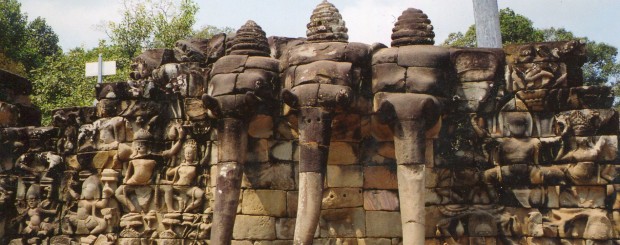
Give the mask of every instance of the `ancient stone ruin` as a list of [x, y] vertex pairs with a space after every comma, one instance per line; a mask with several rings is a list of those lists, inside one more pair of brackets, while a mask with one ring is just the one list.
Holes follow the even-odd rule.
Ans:
[[408, 244], [620, 244], [620, 206], [618, 168], [618, 113], [611, 108], [614, 99], [609, 87], [585, 86], [580, 66], [585, 62], [584, 43], [575, 41], [513, 45], [500, 49], [434, 47], [432, 22], [420, 9], [406, 9], [398, 19], [393, 30], [391, 46], [348, 42], [347, 26], [336, 8], [326, 1], [318, 5], [307, 26], [307, 38], [268, 37], [258, 24], [250, 20], [233, 35], [220, 34], [208, 40], [181, 40], [171, 49], [148, 50], [134, 59], [133, 72], [126, 82], [102, 83], [93, 88], [98, 101], [95, 107], [73, 107], [54, 110], [52, 127], [40, 127], [41, 113], [30, 103], [31, 83], [16, 75], [0, 70], [0, 244], [179, 244], [371, 244], [375, 245]]

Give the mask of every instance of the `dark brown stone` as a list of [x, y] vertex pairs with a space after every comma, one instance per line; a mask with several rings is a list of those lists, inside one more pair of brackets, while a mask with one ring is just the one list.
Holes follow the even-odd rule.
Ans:
[[321, 61], [317, 61], [312, 63], [298, 66], [296, 70], [294, 86], [310, 83], [315, 83], [330, 84], [346, 86], [354, 86], [355, 81], [351, 79], [351, 63], [343, 62]]
[[228, 55], [221, 58], [214, 64], [211, 73], [211, 77], [218, 74], [233, 73], [238, 73], [243, 71], [246, 62], [249, 56], [245, 55]]
[[407, 70], [406, 68], [400, 66], [395, 63], [383, 63], [372, 66], [373, 72], [373, 86], [372, 91], [374, 93], [382, 91], [387, 92], [405, 92], [405, 81]]
[[398, 48], [398, 56], [397, 61], [398, 65], [405, 67], [424, 67], [443, 68], [447, 68], [449, 64], [449, 60], [450, 54], [447, 48], [433, 46], [427, 45], [417, 45], [413, 46], [403, 46]]

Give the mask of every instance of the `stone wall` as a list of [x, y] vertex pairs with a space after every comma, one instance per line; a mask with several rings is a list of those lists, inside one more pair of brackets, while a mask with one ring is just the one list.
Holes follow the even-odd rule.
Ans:
[[128, 81], [96, 85], [96, 107], [61, 108], [53, 112], [53, 127], [40, 127], [40, 113], [29, 103], [30, 81], [0, 70], [0, 244], [312, 244], [546, 244], [619, 244], [620, 204], [617, 198], [618, 114], [612, 108], [613, 96], [609, 87], [583, 86], [584, 44], [578, 41], [513, 45], [500, 49], [454, 48], [432, 46], [434, 34], [428, 18], [421, 10], [407, 9], [395, 24], [391, 47], [348, 42], [347, 29], [337, 9], [327, 1], [318, 5], [310, 20], [307, 39], [267, 37], [259, 25], [250, 20], [234, 35], [219, 34], [208, 40], [181, 40], [171, 49], [148, 50], [134, 59], [133, 71]]

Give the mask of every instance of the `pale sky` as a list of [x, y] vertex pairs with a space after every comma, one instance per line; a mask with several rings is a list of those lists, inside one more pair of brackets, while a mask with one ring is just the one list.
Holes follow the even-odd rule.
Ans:
[[[391, 30], [397, 17], [406, 9], [410, 7], [421, 9], [429, 16], [435, 29], [437, 45], [442, 43], [450, 32], [465, 31], [474, 22], [472, 0], [330, 0], [341, 12], [349, 30], [350, 41], [369, 43], [380, 42], [389, 45]], [[537, 28], [556, 27], [563, 27], [579, 36], [586, 36], [595, 41], [608, 43], [620, 49], [620, 0], [499, 0], [499, 8], [511, 7], [515, 12], [529, 17]], [[247, 20], [252, 19], [262, 26], [268, 36], [304, 37], [307, 24], [313, 9], [323, 0], [199, 0], [194, 0], [200, 6], [196, 26], [211, 25], [222, 27], [228, 26], [237, 29]], [[28, 14], [30, 19], [42, 16], [59, 36], [61, 47], [66, 51], [73, 47], [82, 46], [89, 48], [96, 46], [99, 40], [108, 38], [103, 31], [97, 30], [96, 26], [107, 21], [120, 19], [120, 0], [21, 0], [22, 10]]]

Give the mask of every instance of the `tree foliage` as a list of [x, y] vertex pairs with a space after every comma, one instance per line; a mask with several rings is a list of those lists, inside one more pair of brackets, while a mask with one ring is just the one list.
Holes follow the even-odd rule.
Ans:
[[[590, 40], [586, 37], [577, 37], [571, 32], [563, 28], [555, 28], [539, 29], [534, 27], [532, 21], [508, 8], [500, 10], [500, 27], [503, 44], [532, 42], [555, 41], [581, 39], [586, 42], [587, 61], [582, 68], [584, 72], [584, 77], [585, 85], [600, 85], [608, 83], [620, 90], [620, 86], [618, 83], [620, 76], [620, 64], [617, 60], [617, 56], [618, 52], [617, 48], [605, 43], [600, 43]], [[443, 45], [461, 47], [476, 47], [476, 36], [475, 25], [471, 25], [465, 33], [459, 32], [449, 34], [448, 38], [444, 41]]]
[[216, 34], [222, 33], [231, 34], [236, 32], [236, 29], [230, 27], [226, 27], [220, 28], [215, 26], [209, 25], [205, 25], [207, 26], [203, 26], [197, 30], [196, 30], [192, 36], [192, 38], [207, 39], [211, 38]]
[[84, 69], [85, 63], [92, 62], [97, 62], [100, 52], [106, 60], [116, 60], [117, 66], [117, 74], [112, 76], [106, 76], [103, 80], [112, 81], [123, 81], [128, 77], [129, 67], [131, 61], [123, 56], [121, 47], [108, 45], [102, 40], [98, 47], [88, 50], [81, 48], [74, 48], [66, 53], [47, 57], [42, 67], [35, 69], [31, 72], [31, 78], [34, 87], [33, 102], [43, 111], [43, 124], [46, 125], [50, 122], [51, 111], [58, 108], [77, 106], [93, 106], [95, 86], [97, 81], [96, 77], [85, 77]]
[[120, 22], [110, 21], [104, 28], [112, 43], [119, 46], [127, 58], [133, 57], [144, 49], [157, 48], [172, 47], [177, 40], [183, 39], [193, 36], [193, 26], [196, 20], [195, 15], [198, 10], [198, 6], [190, 0], [181, 0], [177, 3], [172, 0], [148, 0], [144, 1], [134, 0], [123, 0], [122, 19]]
[[46, 22], [44, 18], [38, 17], [31, 22], [28, 22], [28, 18], [26, 14], [21, 12], [21, 4], [15, 0], [0, 0], [0, 68], [8, 70], [18, 74], [26, 76], [30, 70], [40, 67], [43, 63], [46, 57], [54, 55], [61, 52], [58, 42], [58, 36]]
[[[130, 70], [131, 60], [143, 50], [151, 48], [171, 48], [177, 40], [193, 37], [202, 38], [209, 38], [219, 32], [234, 32], [232, 28], [218, 28], [210, 25], [194, 31], [195, 17], [198, 7], [192, 0], [124, 0], [122, 10], [122, 19], [118, 22], [110, 22], [103, 28], [110, 38], [110, 42], [101, 41], [97, 47], [89, 50], [80, 47], [72, 49], [65, 53], [59, 52], [44, 58], [41, 66], [34, 69], [30, 72], [30, 78], [34, 84], [34, 92], [33, 99], [35, 104], [40, 107], [43, 113], [43, 124], [48, 125], [51, 120], [51, 111], [58, 108], [93, 105], [96, 77], [84, 77], [84, 63], [97, 62], [99, 53], [107, 60], [115, 60], [117, 64], [117, 75], [104, 77], [104, 81], [124, 81], [128, 79]], [[35, 20], [32, 24], [34, 30], [42, 35], [50, 32]], [[48, 44], [44, 41], [33, 41], [32, 44], [39, 43], [40, 48]], [[0, 53], [0, 65], [2, 65], [2, 53]], [[47, 51], [53, 48], [42, 48]], [[13, 0], [0, 0], [1, 1], [15, 1]]]

